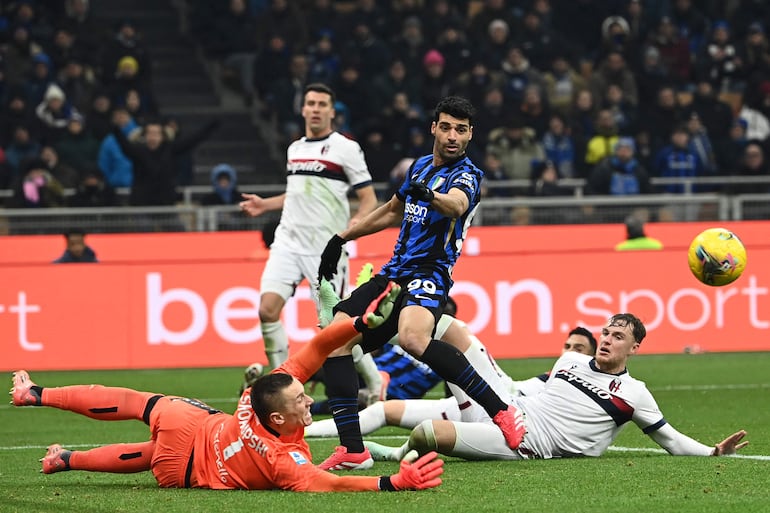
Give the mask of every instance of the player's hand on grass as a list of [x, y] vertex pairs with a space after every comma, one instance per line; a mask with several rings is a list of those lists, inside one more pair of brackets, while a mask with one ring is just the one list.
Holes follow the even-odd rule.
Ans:
[[749, 444], [749, 441], [741, 442], [741, 441], [747, 434], [745, 430], [740, 430], [715, 445], [713, 456], [732, 455]]
[[424, 455], [412, 463], [405, 460], [401, 461], [399, 472], [390, 478], [391, 483], [396, 490], [421, 490], [436, 487], [440, 485], [442, 481], [440, 477], [443, 472], [443, 467], [444, 461], [438, 458], [437, 452], [433, 451]]
[[337, 270], [338, 263], [342, 253], [342, 249], [346, 241], [336, 233], [328, 242], [321, 256], [318, 273], [318, 282], [320, 283], [322, 279], [325, 279], [331, 281]]

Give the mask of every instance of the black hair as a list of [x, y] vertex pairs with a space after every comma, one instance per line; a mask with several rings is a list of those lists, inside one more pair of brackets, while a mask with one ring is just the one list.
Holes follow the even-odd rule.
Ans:
[[458, 119], [467, 119], [471, 125], [473, 118], [477, 111], [468, 99], [458, 96], [448, 96], [439, 101], [434, 111], [434, 117], [433, 121], [437, 122], [441, 113], [444, 113]]
[[325, 93], [329, 95], [331, 100], [332, 106], [336, 101], [336, 96], [332, 88], [325, 84], [319, 82], [315, 82], [307, 85], [304, 89], [303, 96], [304, 96], [309, 92], [314, 92]]
[[250, 395], [251, 403], [253, 409], [261, 423], [267, 426], [270, 414], [282, 408], [281, 399], [281, 393], [292, 384], [294, 379], [291, 375], [282, 373], [273, 373], [260, 377], [254, 384], [251, 389]]
[[608, 326], [625, 327], [630, 325], [634, 338], [637, 343], [641, 343], [646, 335], [646, 328], [640, 319], [631, 313], [619, 313], [610, 317], [608, 321]]
[[84, 230], [80, 228], [73, 228], [66, 230], [63, 234], [65, 238], [65, 239], [69, 240], [70, 237], [74, 235], [79, 235], [83, 237], [85, 237], [86, 234]]
[[597, 342], [595, 338], [591, 332], [587, 329], [581, 326], [578, 326], [569, 332], [568, 336], [577, 335], [586, 337], [588, 339], [591, 350], [591, 354], [595, 354], [597, 347]]

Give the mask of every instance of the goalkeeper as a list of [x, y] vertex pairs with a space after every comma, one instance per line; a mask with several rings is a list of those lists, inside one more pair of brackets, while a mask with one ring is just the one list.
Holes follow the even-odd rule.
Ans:
[[398, 473], [391, 476], [340, 476], [326, 472], [313, 465], [309, 448], [303, 437], [305, 427], [313, 423], [309, 408], [314, 400], [305, 394], [303, 384], [321, 365], [330, 351], [352, 339], [357, 333], [380, 325], [390, 314], [400, 287], [391, 286], [371, 304], [365, 315], [324, 329], [308, 344], [272, 373], [259, 379], [253, 387], [243, 392], [234, 415], [226, 414], [194, 399], [142, 392], [124, 388], [84, 385], [44, 388], [33, 383], [25, 370], [13, 374], [12, 403], [16, 406], [48, 406], [71, 411], [99, 420], [142, 420], [151, 428], [151, 439], [145, 442], [108, 445], [85, 451], [70, 451], [57, 444], [51, 445], [42, 461], [42, 473], [76, 470], [118, 473], [133, 473], [151, 470], [161, 487], [259, 490], [276, 489], [317, 492], [338, 491], [393, 491], [431, 488], [440, 485], [444, 462], [432, 452], [413, 462], [403, 462]]

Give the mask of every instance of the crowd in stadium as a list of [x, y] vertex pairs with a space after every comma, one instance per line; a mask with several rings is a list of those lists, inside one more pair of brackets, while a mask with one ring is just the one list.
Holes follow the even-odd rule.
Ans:
[[[360, 141], [375, 182], [400, 181], [399, 161], [429, 152], [431, 108], [446, 94], [467, 96], [477, 108], [469, 154], [486, 172], [486, 181], [524, 179], [532, 184], [523, 188], [493, 188], [488, 194], [549, 196], [573, 193], [558, 183], [559, 178], [585, 178], [588, 194], [629, 194], [682, 191], [681, 185], [652, 186], [651, 177], [768, 175], [767, 151], [770, 132], [770, 4], [757, 0], [465, 0], [335, 1], [327, 0], [230, 0], [226, 2], [187, 0], [188, 33], [206, 56], [233, 77], [246, 109], [255, 109], [261, 122], [273, 124], [282, 147], [302, 134], [301, 99], [305, 84], [320, 81], [333, 86], [337, 96], [337, 129]], [[4, 2], [0, 18], [0, 189], [15, 189], [6, 206], [114, 205], [112, 187], [132, 186], [130, 164], [111, 132], [115, 119], [129, 136], [160, 112], [153, 98], [150, 49], [141, 41], [141, 28], [129, 19], [110, 24], [93, 18], [87, 0]], [[722, 193], [764, 192], [768, 185], [725, 185]], [[77, 196], [64, 198], [61, 188], [79, 188]]]

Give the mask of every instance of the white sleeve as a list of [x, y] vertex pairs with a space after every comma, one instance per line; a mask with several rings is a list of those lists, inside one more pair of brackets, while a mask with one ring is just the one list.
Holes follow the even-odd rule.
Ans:
[[371, 182], [372, 178], [365, 160], [364, 152], [358, 143], [352, 140], [348, 140], [343, 158], [343, 169], [352, 187], [354, 187]]
[[669, 453], [676, 456], [708, 456], [712, 455], [714, 448], [705, 445], [679, 432], [669, 424], [666, 423], [658, 429], [649, 433], [649, 436], [659, 445]]

